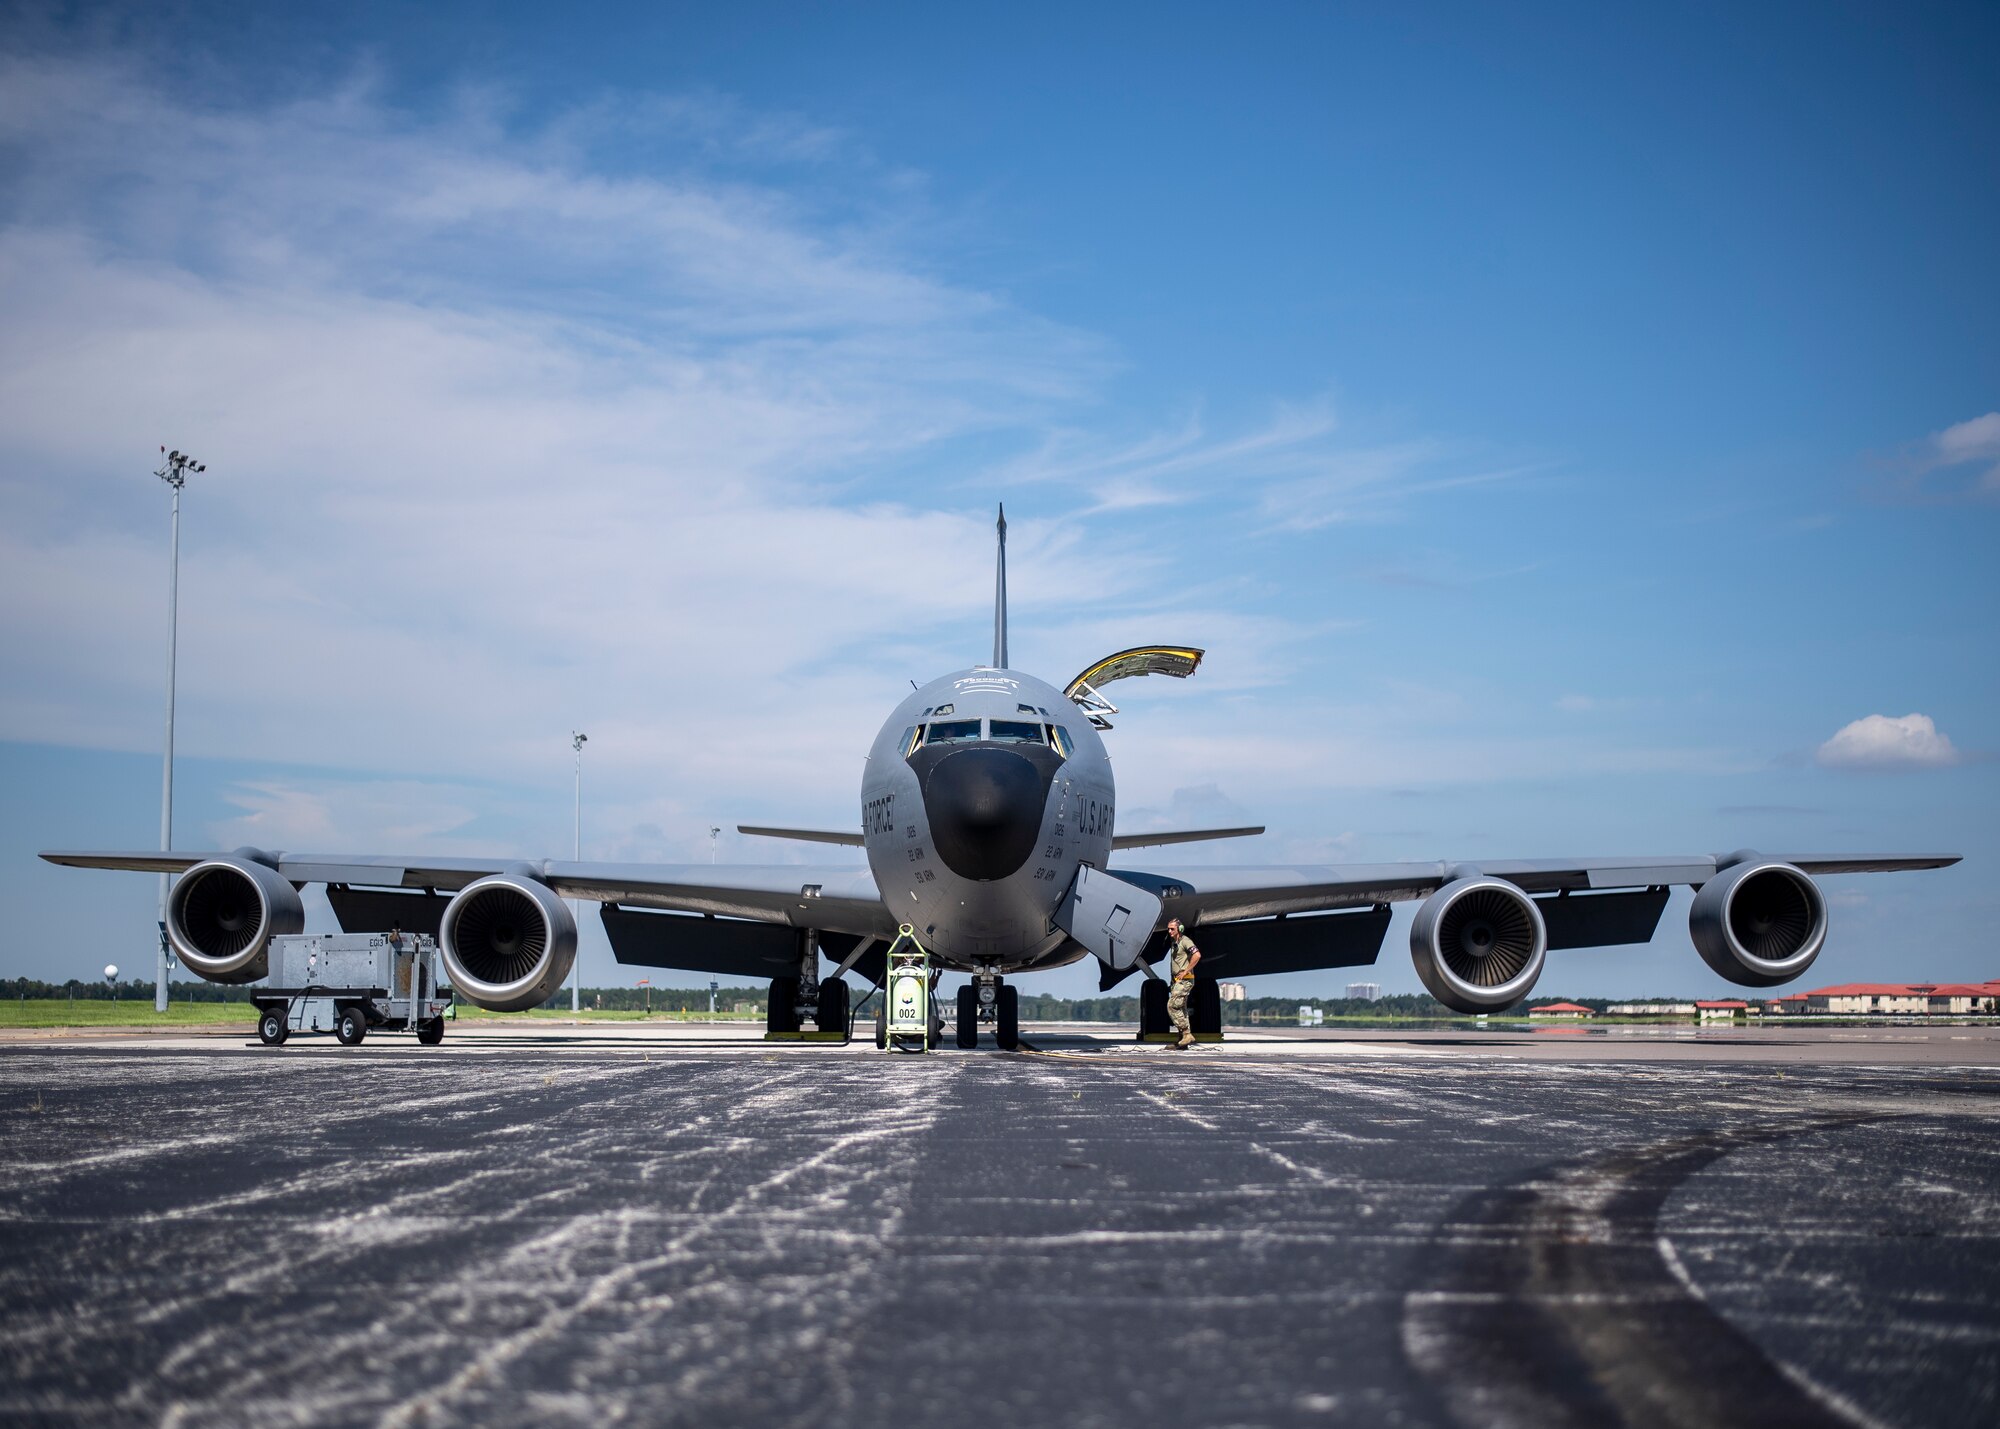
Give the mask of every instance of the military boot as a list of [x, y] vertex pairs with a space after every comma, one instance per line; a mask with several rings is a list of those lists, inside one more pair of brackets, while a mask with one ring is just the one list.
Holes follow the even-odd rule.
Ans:
[[1191, 1031], [1182, 1033], [1178, 1041], [1174, 1044], [1177, 1049], [1184, 1050], [1193, 1048], [1197, 1043]]

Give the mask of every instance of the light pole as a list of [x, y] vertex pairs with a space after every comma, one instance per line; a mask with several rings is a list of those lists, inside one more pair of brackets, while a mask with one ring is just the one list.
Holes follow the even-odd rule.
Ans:
[[[588, 738], [586, 734], [573, 731], [571, 737], [572, 747], [575, 754], [574, 779], [573, 830], [573, 860], [580, 861], [580, 804], [581, 752]], [[580, 1012], [580, 988], [581, 958], [579, 952], [572, 974], [572, 1014]], [[574, 904], [580, 926], [581, 920], [581, 903], [579, 899]]]
[[709, 826], [709, 832], [711, 843], [711, 860], [712, 866], [716, 861], [716, 854], [717, 840], [721, 830], [720, 826]]
[[[177, 658], [177, 592], [179, 513], [181, 491], [190, 472], [205, 472], [205, 464], [199, 463], [190, 455], [177, 450], [169, 453], [162, 446], [163, 466], [154, 473], [172, 488], [171, 542], [168, 617], [169, 631], [160, 846], [163, 853], [171, 851], [175, 704], [175, 681]], [[156, 964], [155, 1011], [165, 1013], [168, 1005], [169, 949], [166, 926], [171, 874], [162, 871], [159, 895], [159, 940]]]

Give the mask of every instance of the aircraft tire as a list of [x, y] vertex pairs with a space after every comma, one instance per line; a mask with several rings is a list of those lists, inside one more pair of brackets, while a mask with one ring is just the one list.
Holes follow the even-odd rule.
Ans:
[[445, 1029], [443, 1017], [436, 1017], [420, 1022], [417, 1031], [417, 1040], [424, 1045], [439, 1045], [443, 1039]]
[[1158, 979], [1149, 977], [1140, 987], [1140, 1032], [1142, 1036], [1166, 1033], [1171, 1029], [1167, 1012], [1168, 990], [1164, 982]]
[[1018, 1017], [1018, 988], [1011, 984], [1003, 983], [997, 990], [996, 1025], [996, 1043], [1004, 1051], [1016, 1051], [1019, 1046]]
[[849, 985], [842, 979], [835, 978], [821, 982], [819, 989], [819, 997], [815, 1014], [815, 1025], [819, 1031], [847, 1034], [849, 1023], [850, 993]]
[[1197, 1035], [1222, 1033], [1222, 1015], [1219, 983], [1212, 978], [1197, 977], [1189, 1006], [1191, 1031]]
[[797, 983], [795, 977], [782, 977], [771, 980], [767, 1003], [767, 1031], [777, 1033], [796, 1033], [801, 1029], [797, 1006]]
[[261, 1042], [267, 1046], [280, 1046], [287, 1040], [289, 1033], [285, 1010], [280, 1008], [270, 1008], [264, 1010], [260, 1016], [258, 1026], [258, 1034]]
[[959, 989], [957, 997], [956, 1044], [959, 1049], [973, 1049], [978, 1045], [977, 1000], [977, 988], [969, 984]]
[[367, 1024], [365, 1015], [359, 1008], [350, 1006], [341, 1010], [336, 1023], [335, 1032], [337, 1039], [343, 1046], [359, 1046], [366, 1036]]

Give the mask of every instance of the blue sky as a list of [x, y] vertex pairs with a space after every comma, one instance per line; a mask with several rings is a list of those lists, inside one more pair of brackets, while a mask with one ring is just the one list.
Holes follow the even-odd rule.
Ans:
[[[1538, 7], [1013, 7], [989, 17], [916, 6], [482, 6], [13, 8], [0, 37], [0, 893], [13, 908], [0, 973], [64, 977], [146, 960], [152, 881], [40, 866], [41, 846], [148, 846], [157, 835], [166, 497], [149, 470], [161, 442], [204, 457], [184, 528], [179, 843], [562, 855], [570, 845], [569, 729], [586, 728], [585, 855], [705, 859], [710, 823], [851, 823], [863, 750], [901, 688], [982, 654], [993, 501], [1011, 511], [1016, 663], [1058, 681], [1122, 643], [1188, 639], [1213, 652], [1195, 681], [1132, 685], [1115, 735], [1123, 824], [1257, 819], [1267, 837], [1188, 858], [1275, 861], [1782, 849], [1954, 849], [1968, 862], [1943, 874], [1829, 881], [1835, 932], [1811, 979], [1996, 976], [1995, 533], [2000, 507], [2000, 24], [1991, 7]], [[1718, 990], [1686, 943], [1682, 894], [1653, 949], [1556, 954], [1544, 987], [1581, 994]], [[1399, 920], [1380, 981], [1414, 991]], [[1262, 980], [1269, 993], [1339, 991], [1333, 974]], [[723, 859], [790, 857], [725, 835]], [[586, 980], [626, 976], [589, 944]]]

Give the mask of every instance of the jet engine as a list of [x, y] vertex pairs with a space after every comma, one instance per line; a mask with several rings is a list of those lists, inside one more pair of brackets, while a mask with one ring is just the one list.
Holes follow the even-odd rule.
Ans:
[[1505, 1010], [1529, 994], [1544, 965], [1548, 942], [1545, 924], [1535, 902], [1516, 886], [1503, 880], [1473, 874], [1456, 878], [1426, 899], [1419, 907], [1410, 933], [1414, 968], [1433, 997], [1454, 1010], [1475, 1015]]
[[1828, 929], [1824, 899], [1813, 880], [1796, 867], [1750, 854], [1737, 854], [1697, 892], [1690, 914], [1690, 934], [1702, 958], [1716, 973], [1734, 983], [1749, 987], [1767, 987], [1785, 983], [1803, 974], [1820, 952]]
[[268, 943], [276, 935], [302, 932], [305, 913], [297, 890], [249, 848], [193, 865], [173, 885], [166, 911], [167, 939], [184, 965], [208, 981], [222, 983], [247, 983], [266, 977]]
[[456, 992], [482, 1007], [497, 1011], [519, 1011], [539, 1005], [559, 989], [570, 971], [577, 949], [577, 925], [568, 905], [542, 882], [525, 874], [500, 874], [479, 879], [462, 889], [443, 910], [438, 943]]

